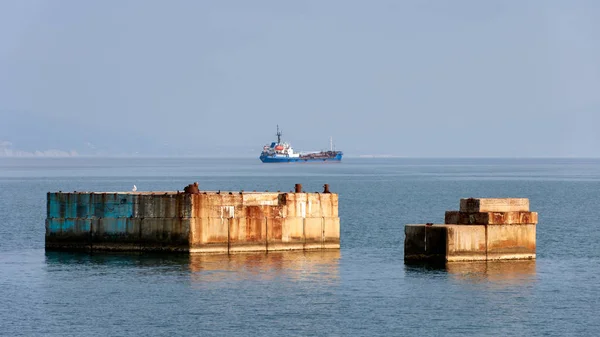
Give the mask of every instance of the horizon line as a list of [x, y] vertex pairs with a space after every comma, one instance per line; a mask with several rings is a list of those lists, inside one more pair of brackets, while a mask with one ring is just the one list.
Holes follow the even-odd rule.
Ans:
[[[0, 156], [0, 159], [75, 159], [79, 158], [116, 159], [154, 159], [158, 158], [165, 159], [182, 159], [186, 158], [193, 159], [254, 159], [258, 160], [258, 157], [250, 156], [243, 156], [195, 155], [76, 155], [72, 156]], [[374, 159], [600, 159], [600, 157], [572, 156], [422, 156], [424, 157], [410, 156], [382, 155], [345, 155], [344, 158], [355, 159], [363, 159], [367, 160]]]

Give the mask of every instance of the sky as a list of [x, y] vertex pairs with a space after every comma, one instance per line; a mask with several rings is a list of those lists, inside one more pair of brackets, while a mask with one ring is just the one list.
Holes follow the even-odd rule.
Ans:
[[406, 157], [600, 157], [600, 19], [600, 2], [594, 0], [482, 1], [476, 0], [436, 1], [364, 0], [248, 1], [155, 0], [75, 1], [0, 0], [0, 153], [76, 153], [81, 155], [258, 156], [263, 146], [274, 140], [277, 124], [297, 151], [328, 149], [330, 136], [346, 156], [387, 155]]

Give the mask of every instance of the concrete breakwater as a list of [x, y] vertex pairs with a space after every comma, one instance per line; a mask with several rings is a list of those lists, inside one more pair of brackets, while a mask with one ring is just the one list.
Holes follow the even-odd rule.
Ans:
[[330, 192], [327, 184], [323, 193], [304, 193], [300, 184], [296, 185], [295, 192], [249, 192], [199, 191], [198, 184], [186, 186], [185, 192], [117, 192], [109, 193], [77, 192], [67, 193], [59, 192], [47, 194], [47, 211], [45, 245], [48, 250], [119, 251], [160, 251], [202, 253], [230, 253], [250, 251], [306, 250], [317, 249], [340, 249], [340, 221], [338, 215], [338, 195]]
[[418, 224], [405, 226], [405, 237], [404, 258], [406, 262], [423, 261], [445, 262], [464, 261], [478, 261], [524, 259], [536, 259], [536, 227], [538, 220], [538, 213], [529, 211], [529, 200], [524, 198], [507, 198], [503, 199], [481, 198], [460, 199], [460, 211], [446, 211], [444, 224]]

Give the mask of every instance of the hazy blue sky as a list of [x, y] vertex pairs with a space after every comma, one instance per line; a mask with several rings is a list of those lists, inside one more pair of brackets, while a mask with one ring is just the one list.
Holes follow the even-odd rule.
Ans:
[[600, 156], [600, 1], [442, 1], [350, 1], [346, 0], [290, 1], [148, 1], [64, 1], [0, 0], [0, 141], [10, 141], [13, 148], [26, 150], [73, 149], [81, 153], [130, 154], [258, 155], [262, 146], [273, 139], [277, 123], [297, 150], [316, 150], [329, 147], [329, 135], [347, 155], [386, 154], [415, 157], [492, 156]]

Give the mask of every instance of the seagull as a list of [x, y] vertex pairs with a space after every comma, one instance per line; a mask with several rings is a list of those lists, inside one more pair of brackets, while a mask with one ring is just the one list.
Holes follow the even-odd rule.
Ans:
[[133, 185], [132, 191], [134, 192], [138, 190], [137, 189], [136, 185]]

